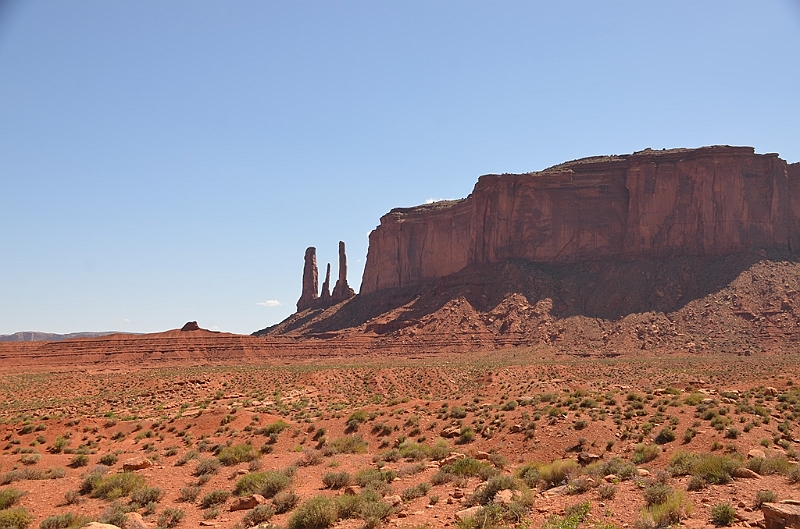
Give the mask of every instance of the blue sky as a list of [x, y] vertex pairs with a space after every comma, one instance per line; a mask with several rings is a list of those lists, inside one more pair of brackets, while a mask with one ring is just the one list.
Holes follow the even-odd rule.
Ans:
[[481, 173], [528, 172], [582, 156], [715, 144], [753, 145], [758, 152], [777, 152], [791, 162], [800, 161], [800, 1], [452, 2], [440, 1], [287, 2], [249, 1], [0, 1], [0, 334], [26, 330], [57, 332], [108, 330], [151, 332], [179, 327], [188, 320], [225, 331], [249, 333], [287, 317], [299, 296], [304, 248], [316, 245], [321, 267], [336, 260], [337, 241], [347, 241], [351, 283], [357, 290], [367, 253], [367, 234], [390, 208], [467, 195]]

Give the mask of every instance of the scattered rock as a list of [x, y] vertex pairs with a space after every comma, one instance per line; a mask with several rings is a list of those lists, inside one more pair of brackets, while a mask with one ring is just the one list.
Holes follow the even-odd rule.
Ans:
[[390, 504], [390, 505], [395, 506], [402, 504], [402, 498], [398, 495], [392, 495], [384, 498], [385, 501]]
[[455, 488], [452, 494], [453, 499], [460, 499], [464, 497], [464, 492], [459, 488]]
[[569, 485], [561, 485], [547, 490], [543, 493], [545, 497], [560, 495], [568, 493]]
[[513, 499], [513, 492], [509, 489], [505, 489], [497, 492], [495, 495], [493, 500], [495, 504], [499, 504], [506, 505], [510, 504]]
[[763, 503], [762, 510], [766, 529], [780, 529], [787, 528], [800, 529], [800, 505], [796, 505], [779, 503]]
[[129, 512], [124, 515], [122, 524], [120, 529], [149, 529], [149, 525], [143, 521], [142, 515], [137, 512]]
[[454, 462], [458, 460], [466, 458], [466, 455], [462, 453], [451, 452], [449, 456], [443, 459], [439, 463], [440, 467]]
[[123, 471], [131, 471], [140, 470], [152, 467], [153, 463], [149, 459], [142, 457], [135, 457], [125, 460], [123, 463]]
[[750, 449], [752, 450], [748, 451], [747, 457], [750, 458], [766, 458], [766, 454], [765, 454], [764, 450], [758, 449]]
[[455, 517], [459, 520], [463, 520], [474, 517], [479, 514], [484, 508], [480, 506], [474, 506], [469, 508], [458, 511], [455, 513]]
[[476, 459], [481, 460], [488, 460], [490, 456], [489, 452], [479, 451], [476, 454]]
[[772, 387], [766, 387], [764, 393], [769, 396], [777, 396], [778, 392], [776, 388]]
[[258, 506], [266, 503], [266, 499], [262, 495], [255, 494], [245, 497], [239, 498], [232, 503], [230, 507], [230, 512], [253, 509]]
[[452, 426], [454, 427], [449, 427], [442, 430], [440, 434], [441, 437], [450, 438], [456, 437], [460, 435], [460, 428], [456, 426]]
[[611, 483], [618, 481], [618, 477], [617, 476], [613, 474], [610, 474], [603, 477], [604, 481]]
[[82, 529], [120, 529], [119, 527], [111, 524], [105, 524], [97, 522], [91, 522], [88, 524], [83, 526]]
[[648, 470], [641, 468], [637, 468], [637, 475], [640, 477], [645, 477], [650, 476], [650, 472]]
[[732, 475], [734, 478], [751, 479], [756, 479], [762, 477], [752, 470], [745, 467], [740, 467], [733, 471]]
[[361, 491], [361, 487], [357, 485], [351, 485], [344, 488], [342, 493], [345, 495], [353, 496], [358, 495]]
[[578, 462], [582, 465], [587, 465], [595, 462], [600, 460], [602, 456], [587, 452], [581, 452], [578, 456]]

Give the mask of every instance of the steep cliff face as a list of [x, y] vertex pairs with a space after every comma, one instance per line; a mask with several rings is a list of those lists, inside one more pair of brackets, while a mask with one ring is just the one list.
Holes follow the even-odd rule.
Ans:
[[719, 256], [759, 248], [797, 252], [800, 247], [800, 164], [788, 164], [774, 154], [757, 155], [753, 148], [717, 146], [697, 149], [647, 150], [630, 155], [588, 158], [562, 164], [540, 172], [516, 175], [482, 175], [468, 199], [390, 211], [372, 233], [361, 290], [362, 295], [384, 289], [419, 285], [452, 274], [471, 264], [486, 264], [519, 258], [539, 263], [575, 262], [583, 259], [616, 257], [630, 259], [680, 255]]

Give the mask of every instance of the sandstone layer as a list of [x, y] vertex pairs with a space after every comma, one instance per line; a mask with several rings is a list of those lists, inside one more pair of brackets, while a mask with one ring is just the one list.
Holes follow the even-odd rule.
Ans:
[[800, 248], [800, 164], [788, 164], [776, 154], [755, 154], [751, 147], [714, 146], [695, 149], [647, 150], [628, 155], [587, 158], [554, 166], [541, 172], [482, 176], [467, 199], [392, 210], [381, 218], [380, 224], [370, 235], [369, 249], [360, 293], [367, 294], [384, 289], [419, 285], [458, 272], [467, 266], [494, 263], [509, 259], [523, 259], [538, 263], [562, 263], [601, 258], [636, 259], [683, 255], [714, 257], [761, 248], [792, 252]]

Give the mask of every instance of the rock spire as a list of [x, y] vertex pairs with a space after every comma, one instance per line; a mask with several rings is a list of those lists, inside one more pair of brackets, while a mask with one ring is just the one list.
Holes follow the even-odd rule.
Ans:
[[339, 241], [339, 262], [338, 279], [331, 294], [330, 285], [331, 267], [329, 262], [327, 265], [325, 278], [320, 296], [318, 285], [318, 272], [315, 247], [306, 248], [303, 274], [302, 291], [301, 296], [297, 303], [297, 311], [301, 312], [308, 309], [326, 308], [351, 298], [355, 296], [355, 292], [349, 285], [347, 279], [347, 266], [345, 248], [345, 242]]
[[347, 265], [345, 249], [345, 243], [342, 241], [339, 242], [339, 262], [338, 279], [333, 290], [332, 299], [335, 303], [346, 300], [355, 296], [354, 290], [348, 285], [347, 278]]
[[298, 312], [314, 307], [318, 298], [318, 271], [316, 257], [316, 247], [308, 247], [305, 252], [301, 296], [297, 303], [297, 308]]

